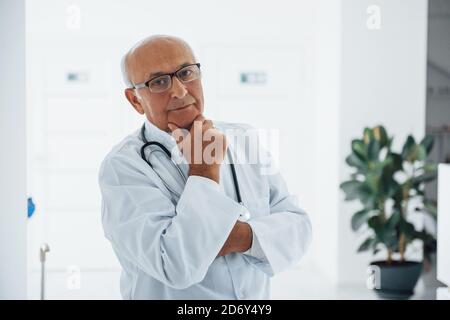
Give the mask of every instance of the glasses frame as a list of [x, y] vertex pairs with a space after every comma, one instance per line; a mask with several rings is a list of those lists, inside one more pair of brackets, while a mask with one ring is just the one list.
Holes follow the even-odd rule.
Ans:
[[[175, 71], [171, 73], [162, 74], [154, 77], [144, 82], [139, 83], [134, 85], [133, 89], [140, 89], [146, 87], [153, 93], [163, 93], [167, 91], [171, 88], [173, 84], [172, 79], [175, 75], [179, 81], [183, 83], [187, 83], [196, 80], [200, 78], [194, 79], [186, 82], [180, 79], [177, 74], [180, 71], [185, 68], [195, 65], [198, 67], [201, 76], [200, 68], [201, 64], [199, 63], [193, 63], [191, 64], [185, 65]], [[159, 92], [154, 92], [150, 89], [149, 84], [152, 81], [158, 78], [164, 76], [170, 76], [171, 84], [166, 90]]]

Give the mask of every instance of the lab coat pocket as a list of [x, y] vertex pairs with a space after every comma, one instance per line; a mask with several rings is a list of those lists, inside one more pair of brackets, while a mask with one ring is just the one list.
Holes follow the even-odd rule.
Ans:
[[261, 216], [265, 216], [270, 214], [270, 204], [269, 197], [259, 197], [257, 198], [252, 200], [245, 203], [246, 208], [249, 210], [251, 217], [252, 218]]

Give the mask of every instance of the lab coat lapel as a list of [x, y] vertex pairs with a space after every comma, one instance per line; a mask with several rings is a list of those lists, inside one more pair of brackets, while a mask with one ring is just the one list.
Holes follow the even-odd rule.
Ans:
[[[146, 150], [146, 155], [152, 164], [153, 168], [161, 178], [175, 193], [168, 190], [171, 194], [174, 200], [178, 203], [179, 197], [176, 195], [182, 193], [185, 185], [185, 183], [175, 165], [165, 154], [161, 149], [156, 146], [149, 146]], [[186, 177], [188, 176], [188, 166], [186, 161], [180, 161], [183, 159], [181, 154], [175, 141], [170, 134], [161, 130], [146, 120], [145, 125], [146, 128], [145, 133], [148, 141], [156, 141], [164, 145], [172, 154], [173, 158]]]

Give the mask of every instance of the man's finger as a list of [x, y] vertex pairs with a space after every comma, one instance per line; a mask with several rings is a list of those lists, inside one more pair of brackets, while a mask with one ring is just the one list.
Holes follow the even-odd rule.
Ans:
[[180, 146], [184, 140], [185, 137], [184, 136], [183, 132], [181, 130], [177, 129], [176, 131], [175, 129], [173, 136], [177, 144], [178, 145]]
[[189, 129], [190, 132], [192, 133], [194, 129], [196, 122], [198, 126], [198, 123], [203, 124], [203, 122], [205, 119], [205, 117], [201, 114], [200, 114], [196, 116], [193, 121], [190, 128]]
[[171, 135], [175, 140], [177, 144], [179, 144], [184, 140], [185, 136], [187, 133], [184, 129], [180, 128], [179, 127], [175, 125], [170, 123], [168, 126], [171, 131]]
[[198, 114], [194, 119], [194, 121], [202, 121], [202, 123], [205, 119], [205, 116], [204, 118], [203, 114]]
[[173, 123], [168, 123], [167, 125], [168, 127], [171, 131], [172, 132], [179, 128], [178, 126]]
[[203, 131], [205, 131], [209, 129], [213, 128], [213, 124], [211, 120], [205, 120], [203, 123]]

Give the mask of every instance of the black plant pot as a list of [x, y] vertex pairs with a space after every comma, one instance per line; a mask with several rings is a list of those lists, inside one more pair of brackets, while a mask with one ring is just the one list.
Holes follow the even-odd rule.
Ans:
[[409, 299], [414, 293], [414, 289], [420, 276], [422, 269], [422, 262], [404, 261], [406, 262], [393, 261], [389, 264], [385, 261], [377, 261], [371, 263], [371, 267], [375, 272], [375, 277], [379, 276], [380, 277], [378, 282], [376, 281], [379, 287], [374, 289], [378, 296], [387, 299]]

